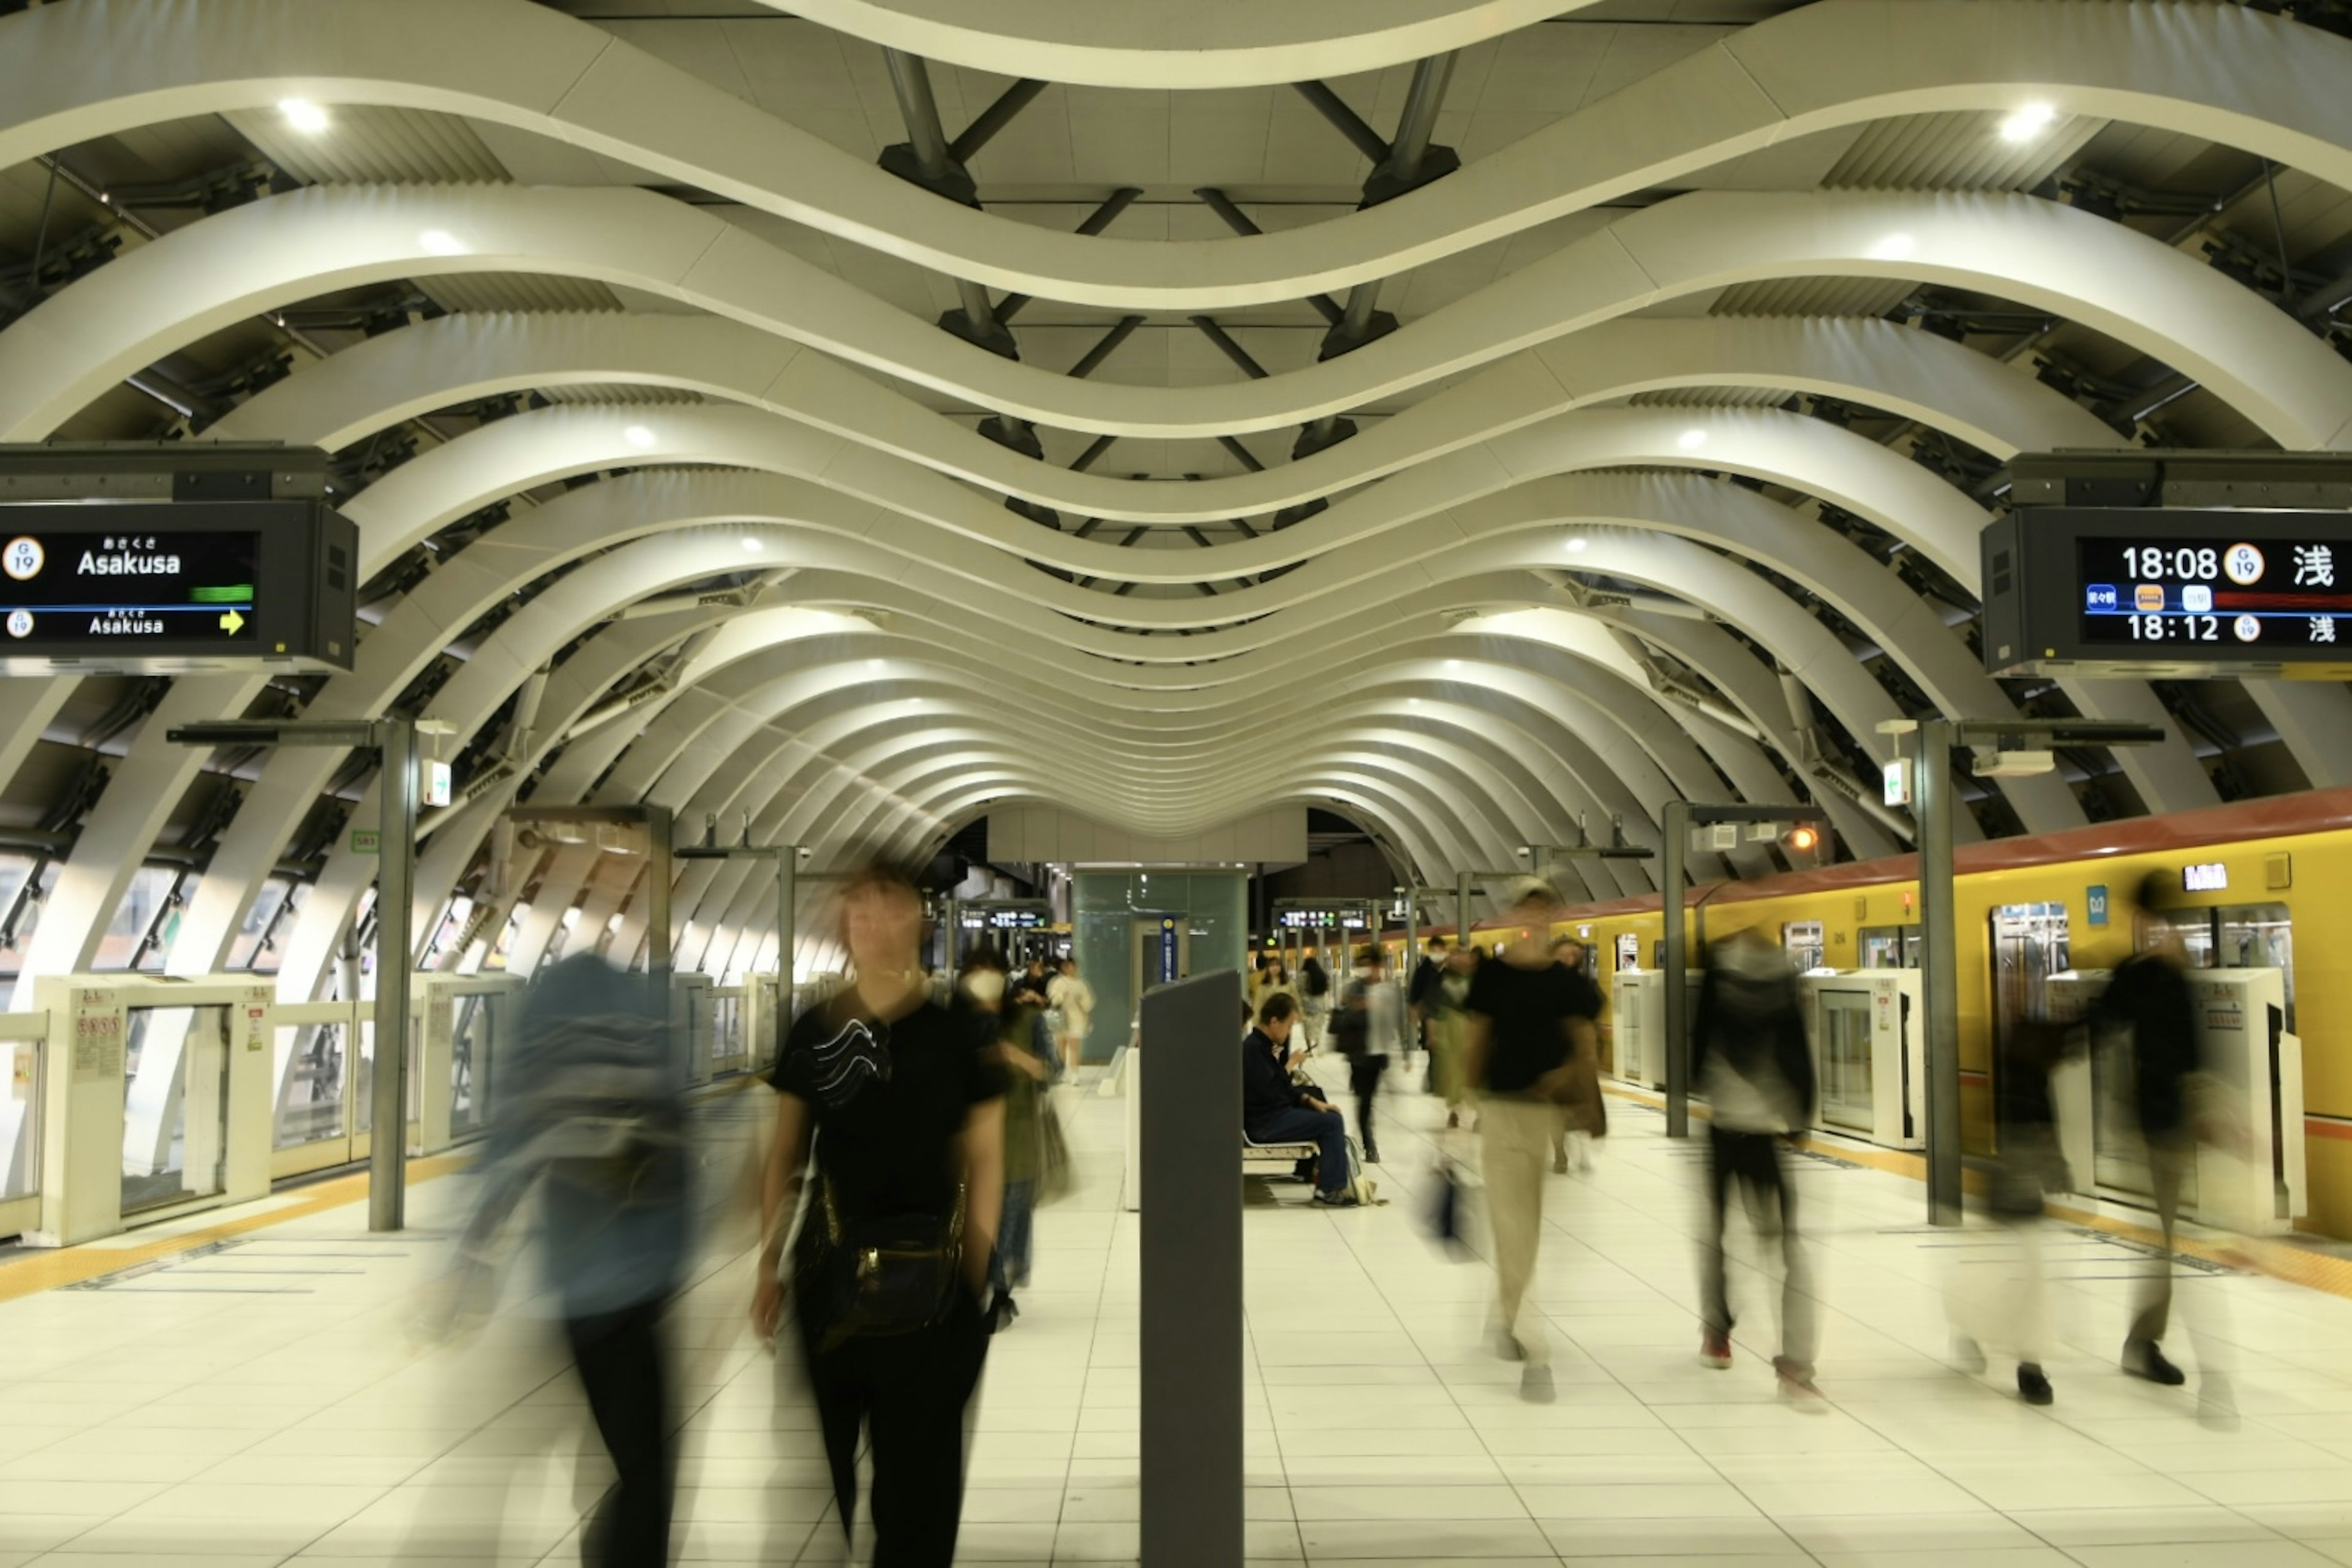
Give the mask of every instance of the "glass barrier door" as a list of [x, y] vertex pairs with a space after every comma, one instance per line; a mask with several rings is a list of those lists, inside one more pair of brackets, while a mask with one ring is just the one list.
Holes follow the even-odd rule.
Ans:
[[[43, 1045], [38, 1039], [0, 1040], [0, 1069], [5, 1069], [5, 1093], [0, 1095], [0, 1205], [36, 1198], [40, 1189]], [[7, 1235], [36, 1223], [28, 1216], [22, 1225], [0, 1221], [0, 1235]]]
[[134, 1007], [129, 1010], [124, 1068], [125, 1103], [121, 1175], [121, 1213], [126, 1215], [223, 1192], [227, 1124], [227, 1080], [230, 1009], [223, 1005], [189, 1007]]
[[356, 1111], [362, 1071], [352, 1046], [355, 1026], [348, 1009], [339, 1009], [340, 1016], [279, 1024], [274, 1030], [277, 1092], [273, 1115], [273, 1176], [283, 1177], [349, 1163], [361, 1157], [352, 1142], [363, 1124]]
[[1825, 1122], [1868, 1138], [1874, 1134], [1875, 1109], [1870, 994], [1865, 991], [1824, 989], [1819, 993], [1821, 1091], [1822, 1114]]
[[498, 996], [487, 992], [456, 996], [451, 1041], [450, 1129], [453, 1139], [479, 1134], [487, 1126], [498, 1021]]

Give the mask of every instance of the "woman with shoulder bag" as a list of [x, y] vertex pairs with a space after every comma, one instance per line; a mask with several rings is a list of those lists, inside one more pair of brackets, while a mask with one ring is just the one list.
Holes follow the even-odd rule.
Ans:
[[779, 1094], [776, 1128], [761, 1185], [762, 1236], [751, 1318], [762, 1339], [772, 1339], [782, 1312], [783, 1246], [804, 1175], [812, 1187], [791, 1260], [794, 1310], [845, 1537], [855, 1525], [860, 1429], [871, 1437], [876, 1568], [946, 1568], [953, 1557], [962, 1500], [964, 1415], [988, 1347], [982, 1300], [1001, 1219], [1004, 1152], [1003, 1073], [989, 1058], [995, 1028], [968, 1008], [936, 1003], [919, 964], [922, 902], [912, 882], [896, 872], [872, 868], [851, 878], [841, 891], [843, 938], [856, 973], [854, 984], [793, 1022], [771, 1080]]

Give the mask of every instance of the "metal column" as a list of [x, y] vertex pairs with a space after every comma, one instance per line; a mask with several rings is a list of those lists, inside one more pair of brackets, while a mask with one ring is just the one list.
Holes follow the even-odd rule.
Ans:
[[1689, 1137], [1690, 1050], [1687, 988], [1684, 977], [1688, 967], [1685, 862], [1692, 812], [1688, 801], [1677, 799], [1665, 802], [1661, 830], [1664, 840], [1660, 889], [1664, 941], [1664, 1022], [1666, 1045], [1666, 1132], [1671, 1139]]
[[413, 962], [412, 906], [418, 804], [414, 724], [406, 719], [386, 718], [375, 723], [382, 761], [379, 784], [380, 834], [376, 912], [376, 985], [368, 1227], [373, 1232], [399, 1231], [404, 1224], [404, 1162], [406, 1151], [406, 1080]]
[[1957, 1226], [1963, 1222], [1958, 973], [1953, 880], [1955, 870], [1950, 767], [1955, 729], [1948, 720], [1922, 721], [1915, 735], [1913, 806], [1918, 845], [1925, 1047], [1928, 1220], [1934, 1226]]
[[777, 846], [778, 879], [778, 917], [780, 1010], [788, 1027], [794, 1009], [794, 952], [796, 946], [796, 894], [798, 847], [794, 845]]
[[1470, 919], [1471, 877], [1466, 870], [1457, 873], [1454, 896], [1455, 903], [1457, 945], [1471, 941]]
[[674, 963], [673, 898], [674, 885], [672, 811], [667, 806], [644, 807], [648, 861], [646, 874], [648, 890], [647, 937], [647, 971], [666, 986]]
[[1244, 1343], [1242, 1181], [1234, 1144], [1241, 1116], [1241, 1082], [1228, 1046], [1242, 993], [1240, 975], [1229, 969], [1159, 987], [1140, 1002], [1140, 1057], [1149, 1066], [1138, 1109], [1142, 1185], [1160, 1196], [1140, 1211], [1141, 1552], [1145, 1568], [1240, 1568], [1244, 1559]]

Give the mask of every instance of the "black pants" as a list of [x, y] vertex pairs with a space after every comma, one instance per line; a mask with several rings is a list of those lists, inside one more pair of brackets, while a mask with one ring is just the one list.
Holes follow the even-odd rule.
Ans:
[[657, 1324], [667, 1301], [659, 1299], [615, 1311], [566, 1320], [565, 1328], [590, 1409], [617, 1473], [617, 1482], [600, 1503], [585, 1531], [582, 1561], [594, 1568], [660, 1568], [668, 1562], [676, 1466], [667, 1386], [667, 1368]]
[[1349, 1063], [1351, 1088], [1356, 1097], [1360, 1138], [1368, 1162], [1375, 1157], [1377, 1145], [1374, 1119], [1375, 1099], [1389, 1063], [1387, 1054], [1366, 1054], [1350, 1057]]
[[978, 1380], [989, 1342], [978, 1305], [959, 1289], [953, 1312], [945, 1323], [919, 1334], [850, 1341], [835, 1349], [818, 1351], [804, 1321], [803, 1348], [845, 1537], [852, 1532], [857, 1503], [857, 1451], [861, 1426], [871, 1438], [874, 1474], [870, 1507], [876, 1531], [875, 1568], [948, 1568], [954, 1556], [963, 1491], [965, 1408]]
[[1739, 1187], [1760, 1240], [1769, 1242], [1777, 1231], [1783, 1255], [1780, 1362], [1784, 1367], [1809, 1374], [1813, 1363], [1817, 1334], [1806, 1258], [1798, 1232], [1793, 1193], [1781, 1165], [1781, 1137], [1771, 1133], [1733, 1131], [1709, 1126], [1709, 1229], [1702, 1240], [1702, 1309], [1704, 1323], [1710, 1333], [1727, 1336], [1733, 1325], [1723, 1241], [1730, 1189]]

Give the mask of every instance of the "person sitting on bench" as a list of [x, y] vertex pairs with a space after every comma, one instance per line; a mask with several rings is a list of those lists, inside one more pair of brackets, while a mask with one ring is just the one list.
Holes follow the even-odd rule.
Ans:
[[1244, 1047], [1244, 1126], [1246, 1137], [1255, 1143], [1314, 1142], [1318, 1147], [1316, 1203], [1342, 1207], [1356, 1205], [1349, 1189], [1350, 1172], [1344, 1116], [1332, 1106], [1289, 1080], [1288, 1043], [1297, 1014], [1297, 1004], [1288, 994], [1277, 993], [1266, 996]]

